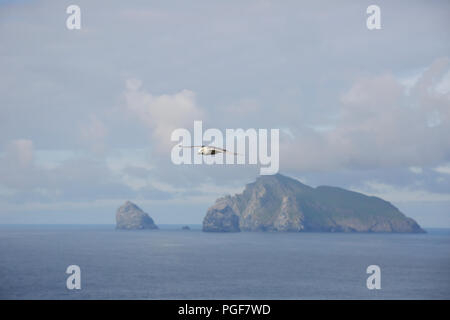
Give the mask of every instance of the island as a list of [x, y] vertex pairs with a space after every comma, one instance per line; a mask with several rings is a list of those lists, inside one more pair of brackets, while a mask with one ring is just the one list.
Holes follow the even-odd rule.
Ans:
[[422, 233], [426, 232], [412, 219], [407, 217], [390, 203], [380, 198], [363, 194], [332, 186], [321, 186], [314, 188], [306, 185], [297, 180], [280, 174], [257, 177], [255, 182], [246, 185], [243, 193], [219, 198], [213, 206], [209, 208], [203, 221], [203, 231], [210, 232], [268, 231], [279, 232], [380, 232], [393, 233]]
[[158, 229], [158, 226], [156, 225], [151, 217], [135, 204], [127, 200], [121, 207], [119, 207], [116, 213], [116, 229], [129, 230], [152, 229]]

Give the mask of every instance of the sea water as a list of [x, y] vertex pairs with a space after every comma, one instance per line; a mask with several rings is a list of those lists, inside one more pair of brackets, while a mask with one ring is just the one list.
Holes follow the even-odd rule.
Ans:
[[[200, 231], [200, 226], [192, 226], [190, 231], [181, 230], [181, 226], [161, 226], [161, 230], [141, 231], [116, 231], [113, 225], [93, 226], [5, 226], [0, 226], [0, 299], [7, 299], [450, 299], [450, 230], [427, 229], [428, 234], [289, 233], [262, 233], [252, 232], [230, 233], [208, 233]], [[68, 265], [79, 265], [81, 272], [81, 290], [69, 290], [66, 286]], [[366, 272], [368, 265], [378, 265], [381, 270], [381, 289], [369, 290], [365, 283], [369, 276]]]

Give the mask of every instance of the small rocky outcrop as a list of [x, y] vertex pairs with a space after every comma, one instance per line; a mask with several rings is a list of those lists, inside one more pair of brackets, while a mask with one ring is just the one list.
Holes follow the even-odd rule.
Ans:
[[224, 203], [225, 204], [220, 205], [216, 205], [209, 209], [203, 221], [203, 231], [210, 232], [240, 232], [239, 221], [239, 217], [231, 207]]
[[151, 217], [135, 204], [127, 200], [117, 211], [116, 216], [116, 229], [132, 230], [145, 229], [158, 229], [158, 228]]
[[181, 228], [181, 229], [185, 231], [187, 231], [191, 230], [189, 226], [186, 225]]

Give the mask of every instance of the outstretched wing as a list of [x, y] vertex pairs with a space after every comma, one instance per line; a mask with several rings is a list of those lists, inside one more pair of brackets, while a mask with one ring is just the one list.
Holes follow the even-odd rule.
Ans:
[[185, 146], [179, 145], [180, 148], [201, 148], [205, 146]]

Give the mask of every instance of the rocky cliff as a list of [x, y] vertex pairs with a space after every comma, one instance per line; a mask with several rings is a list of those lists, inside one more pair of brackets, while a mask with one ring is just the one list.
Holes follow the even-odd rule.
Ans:
[[138, 229], [158, 229], [153, 220], [150, 216], [133, 203], [128, 201], [117, 210], [116, 217], [116, 229], [125, 229], [129, 230]]
[[407, 217], [394, 206], [388, 202], [381, 199], [335, 187], [325, 186], [313, 188], [291, 178], [278, 174], [270, 176], [261, 176], [253, 183], [248, 184], [242, 194], [220, 198], [208, 211], [203, 222], [203, 231], [289, 231], [293, 232], [308, 231], [333, 232], [394, 232], [419, 233], [425, 231], [412, 219]]
[[232, 208], [225, 202], [217, 202], [216, 205], [210, 208], [203, 222], [203, 231], [214, 232], [240, 232], [239, 221], [239, 217]]

